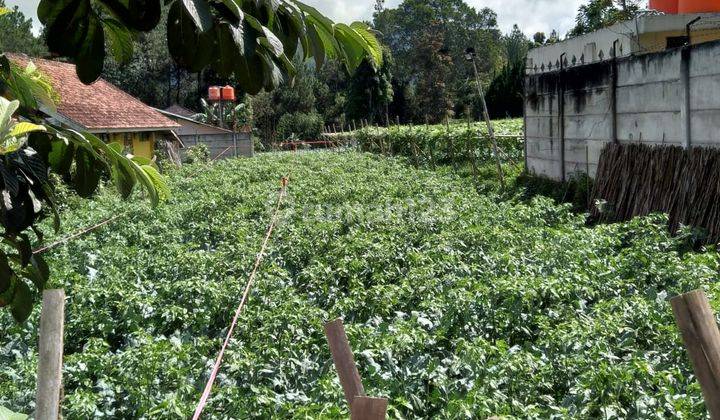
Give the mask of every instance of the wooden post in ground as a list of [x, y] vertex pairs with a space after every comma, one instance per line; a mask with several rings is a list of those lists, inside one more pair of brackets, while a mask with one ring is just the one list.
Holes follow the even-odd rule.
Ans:
[[325, 332], [328, 343], [333, 359], [348, 405], [352, 406], [353, 399], [357, 396], [365, 396], [365, 392], [361, 380], [348, 339], [343, 326], [342, 320], [338, 319], [325, 325]]
[[39, 336], [39, 353], [37, 383], [36, 408], [35, 418], [46, 420], [56, 420], [60, 418], [60, 401], [62, 389], [62, 368], [63, 350], [65, 290], [44, 290], [43, 297]]
[[386, 417], [388, 403], [387, 399], [382, 398], [360, 397], [355, 397], [351, 407], [351, 420], [384, 420]]
[[336, 370], [342, 386], [345, 397], [351, 412], [351, 420], [385, 420], [388, 403], [387, 399], [366, 397], [365, 392], [344, 327], [342, 320], [338, 319], [325, 325], [325, 333], [331, 352]]
[[692, 292], [672, 298], [671, 303], [677, 324], [679, 328], [696, 376], [701, 386], [708, 412], [713, 420], [720, 420], [720, 335], [713, 311], [710, 306], [708, 299], [703, 290], [697, 290]]

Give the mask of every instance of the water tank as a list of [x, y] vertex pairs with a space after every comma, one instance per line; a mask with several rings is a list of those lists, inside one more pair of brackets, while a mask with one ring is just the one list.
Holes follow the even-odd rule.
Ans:
[[650, 9], [655, 10], [669, 14], [677, 14], [679, 10], [679, 5], [678, 0], [650, 0], [649, 7]]
[[208, 99], [211, 101], [217, 101], [221, 100], [221, 92], [220, 87], [215, 86], [211, 86], [208, 90]]
[[679, 0], [679, 13], [692, 13], [715, 12], [720, 12], [720, 2], [716, 0]]
[[235, 91], [233, 87], [229, 86], [226, 86], [222, 88], [222, 100], [227, 101], [235, 101]]

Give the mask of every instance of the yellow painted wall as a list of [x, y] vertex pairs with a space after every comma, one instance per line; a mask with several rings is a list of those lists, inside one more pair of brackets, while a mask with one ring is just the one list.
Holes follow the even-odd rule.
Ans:
[[[641, 35], [639, 41], [643, 52], [659, 52], [666, 49], [667, 41], [667, 37], [677, 37], [686, 35], [686, 31], [666, 31], [668, 32], [649, 33]], [[720, 39], [720, 29], [708, 30], [692, 31], [691, 36], [691, 43], [693, 45]]]
[[128, 152], [136, 156], [143, 157], [150, 159], [154, 158], [155, 138], [155, 133], [151, 132], [136, 132], [134, 133], [113, 133], [109, 135], [109, 141], [123, 144]]

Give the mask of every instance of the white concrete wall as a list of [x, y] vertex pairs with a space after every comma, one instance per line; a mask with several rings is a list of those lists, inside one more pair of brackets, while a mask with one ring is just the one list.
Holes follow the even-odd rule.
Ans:
[[[537, 75], [529, 75], [526, 79], [526, 97], [525, 102], [527, 166], [532, 173], [559, 180], [563, 179], [563, 166], [566, 180], [575, 172], [587, 172], [593, 177], [596, 173], [599, 156], [604, 145], [613, 140], [613, 123], [617, 124], [617, 137], [619, 142], [720, 147], [720, 41], [692, 46], [685, 55], [688, 61], [683, 66], [683, 53], [680, 49], [619, 59], [616, 65], [616, 78], [613, 82], [613, 63], [605, 62]], [[560, 118], [560, 92], [564, 92], [564, 118]], [[616, 112], [613, 114], [613, 86], [615, 86]]]
[[554, 71], [560, 67], [560, 56], [564, 57], [564, 68], [584, 65], [612, 59], [613, 47], [617, 47], [617, 57], [626, 57], [631, 55], [662, 51], [667, 47], [667, 37], [684, 36], [687, 32], [686, 25], [697, 17], [702, 19], [691, 26], [691, 43], [696, 44], [720, 39], [720, 14], [714, 13], [695, 14], [647, 15], [630, 20], [619, 22], [610, 27], [530, 50], [527, 59], [526, 70], [528, 74], [535, 74]]

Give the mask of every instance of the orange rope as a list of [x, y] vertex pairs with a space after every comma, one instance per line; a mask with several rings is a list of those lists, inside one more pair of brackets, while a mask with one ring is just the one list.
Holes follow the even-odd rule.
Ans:
[[198, 420], [202, 412], [206, 405], [223, 359], [224, 354], [237, 324], [240, 315], [245, 306], [256, 277], [259, 268], [264, 258], [267, 247], [273, 232], [278, 222], [280, 208], [286, 196], [289, 179], [289, 175], [281, 179], [281, 188], [273, 216], [269, 225], [260, 251], [257, 255], [253, 270], [250, 275], [243, 294], [242, 298], [234, 316], [227, 335], [215, 362], [214, 366], [203, 393], [194, 413], [193, 420]]

